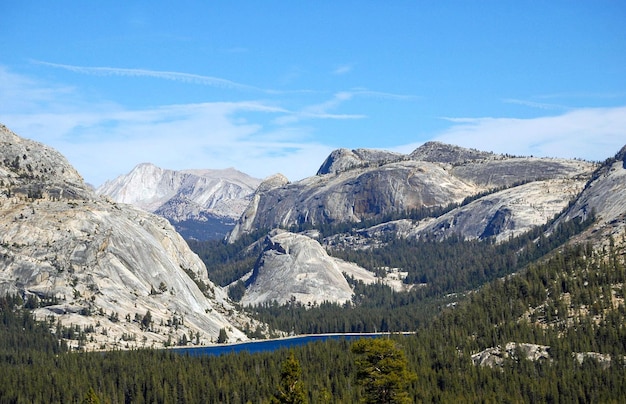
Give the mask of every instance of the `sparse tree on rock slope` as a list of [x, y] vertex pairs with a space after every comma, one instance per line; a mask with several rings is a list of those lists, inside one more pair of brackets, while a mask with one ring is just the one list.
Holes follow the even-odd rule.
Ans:
[[301, 377], [301, 366], [292, 351], [287, 358], [282, 362], [281, 373], [281, 379], [278, 391], [274, 396], [270, 402], [274, 403], [304, 404], [308, 402]]
[[388, 403], [408, 403], [412, 402], [406, 390], [410, 382], [416, 378], [415, 374], [408, 370], [406, 358], [403, 351], [391, 340], [378, 338], [372, 339], [364, 338], [355, 342], [352, 346], [351, 351], [359, 356], [356, 360], [358, 382], [365, 388], [364, 402], [381, 404]]
[[228, 340], [228, 336], [226, 330], [227, 329], [221, 328], [219, 332], [217, 343], [221, 343], [219, 344], [226, 343]]

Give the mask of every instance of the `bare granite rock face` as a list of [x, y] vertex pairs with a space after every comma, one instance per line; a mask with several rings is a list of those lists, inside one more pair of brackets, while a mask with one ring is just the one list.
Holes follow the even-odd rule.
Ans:
[[241, 301], [242, 305], [253, 305], [275, 301], [281, 305], [292, 301], [307, 304], [327, 302], [344, 303], [351, 300], [353, 292], [344, 275], [347, 274], [366, 283], [372, 283], [376, 280], [373, 274], [358, 266], [329, 256], [322, 246], [315, 240], [306, 236], [278, 230], [266, 237], [264, 250], [257, 261], [251, 275], [246, 282], [246, 291]]
[[433, 162], [456, 164], [460, 164], [475, 161], [492, 159], [492, 160], [502, 156], [489, 152], [480, 151], [475, 149], [469, 149], [434, 141], [430, 141], [419, 147], [410, 154], [411, 159]]
[[209, 281], [205, 267], [167, 220], [128, 205], [118, 204], [95, 195], [78, 174], [59, 153], [41, 144], [18, 137], [4, 126], [0, 126], [0, 294], [13, 293], [38, 302], [37, 317], [42, 319], [52, 316], [63, 324], [94, 328], [94, 332], [81, 348], [98, 349], [174, 345], [183, 339], [205, 345], [217, 340], [220, 329], [225, 328], [231, 341], [247, 339], [238, 327], [251, 319], [236, 312], [227, 299], [224, 291]]
[[178, 226], [180, 222], [193, 221], [201, 223], [226, 226], [227, 230], [221, 236], [223, 237], [241, 215], [248, 204], [254, 191], [261, 181], [231, 168], [222, 170], [183, 170], [179, 171], [163, 169], [148, 163], [144, 163], [137, 166], [129, 173], [107, 182], [95, 190], [98, 194], [108, 196], [117, 202], [131, 204], [150, 212], [155, 213], [168, 219], [182, 232], [183, 226]]
[[[597, 222], [581, 236], [597, 244], [599, 240], [607, 244], [614, 238], [626, 232], [626, 145], [612, 158], [608, 158], [595, 172], [573, 204], [556, 222], [555, 226], [564, 221], [571, 220], [575, 218], [586, 219], [589, 215], [594, 214]], [[596, 233], [601, 232], [602, 236]]]
[[401, 161], [377, 167], [357, 168], [339, 173], [311, 177], [264, 192], [257, 192], [253, 198], [254, 209], [247, 209], [229, 236], [233, 240], [248, 231], [261, 228], [287, 227], [298, 224], [307, 223], [314, 225], [327, 223], [356, 222], [379, 215], [389, 214], [426, 206], [444, 206], [450, 203], [460, 202], [466, 197], [483, 189], [450, 175], [443, 166], [431, 163], [416, 161]]
[[[552, 360], [550, 353], [550, 346], [529, 343], [509, 342], [503, 347], [499, 346], [489, 348], [471, 355], [472, 362], [475, 366], [479, 366], [495, 368], [503, 366], [505, 360], [519, 361], [524, 359], [536, 362], [551, 362]], [[588, 359], [594, 360], [605, 370], [610, 368], [612, 360], [611, 355], [594, 352], [572, 352], [572, 357], [581, 365]]]
[[504, 347], [499, 347], [488, 348], [471, 356], [473, 364], [477, 366], [494, 367], [501, 367], [506, 359], [518, 360], [525, 359], [532, 361], [550, 361], [549, 346], [526, 343], [508, 342]]
[[[408, 155], [363, 149], [353, 150], [340, 149], [331, 153], [315, 176], [293, 183], [279, 182], [270, 187], [259, 187], [248, 207], [228, 237], [231, 242], [246, 233], [259, 229], [287, 228], [305, 223], [315, 226], [320, 224], [353, 222], [416, 209], [447, 206], [481, 193], [510, 189], [510, 194], [502, 193], [500, 202], [488, 198], [484, 200], [483, 212], [476, 212], [471, 220], [468, 214], [469, 210], [459, 210], [453, 218], [444, 218], [438, 225], [449, 228], [463, 221], [460, 231], [467, 231], [473, 237], [502, 234], [501, 238], [526, 230], [536, 224], [542, 224], [563, 208], [587, 180], [594, 168], [592, 163], [574, 160], [520, 157], [511, 157], [468, 149], [436, 142], [429, 142]], [[555, 193], [551, 195], [541, 194], [542, 190]], [[518, 185], [537, 183], [526, 188]], [[524, 192], [532, 192], [525, 199]], [[477, 208], [481, 204], [474, 204], [471, 208]]]
[[574, 204], [564, 217], [565, 221], [576, 217], [586, 218], [593, 210], [603, 224], [622, 218], [626, 210], [626, 146], [623, 147], [614, 158], [610, 159], [596, 172]]
[[408, 159], [405, 155], [398, 153], [390, 152], [382, 150], [364, 149], [348, 150], [350, 149], [339, 149], [332, 152], [326, 160], [322, 164], [316, 175], [335, 174], [356, 168], [360, 168], [372, 166], [377, 166]]
[[495, 237], [496, 241], [502, 241], [519, 235], [547, 222], [563, 211], [580, 192], [584, 186], [584, 180], [573, 178], [554, 179], [556, 180], [536, 181], [524, 184], [487, 195], [435, 218], [426, 219], [416, 223], [404, 220], [381, 224], [361, 231], [359, 233], [368, 238], [382, 238], [392, 235], [403, 237], [412, 237], [442, 240], [454, 234], [467, 239], [481, 239]]

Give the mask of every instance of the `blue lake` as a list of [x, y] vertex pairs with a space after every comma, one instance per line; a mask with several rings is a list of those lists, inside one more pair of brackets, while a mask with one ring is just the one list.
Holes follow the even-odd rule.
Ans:
[[375, 333], [371, 334], [335, 334], [309, 335], [285, 338], [230, 344], [195, 347], [181, 348], [172, 349], [173, 351], [184, 355], [197, 356], [210, 355], [214, 356], [245, 351], [251, 353], [274, 351], [283, 348], [287, 348], [304, 345], [309, 343], [328, 340], [329, 339], [344, 339], [349, 340], [361, 338], [374, 338], [389, 335], [380, 333]]

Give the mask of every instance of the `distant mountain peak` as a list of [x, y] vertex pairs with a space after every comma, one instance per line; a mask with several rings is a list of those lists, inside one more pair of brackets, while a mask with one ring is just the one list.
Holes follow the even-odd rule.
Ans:
[[352, 150], [343, 148], [332, 151], [318, 170], [317, 175], [334, 174], [356, 168], [370, 166], [375, 164], [379, 165], [401, 160], [407, 157], [400, 153], [381, 150], [360, 148]]
[[409, 156], [413, 159], [430, 162], [451, 163], [461, 163], [474, 160], [479, 160], [492, 159], [498, 156], [498, 155], [491, 152], [480, 151], [475, 149], [466, 148], [437, 141], [428, 141], [413, 151]]
[[[107, 182], [95, 191], [99, 194], [107, 195], [117, 202], [131, 204], [153, 213], [157, 213], [167, 218], [182, 232], [182, 228], [177, 226], [180, 222], [199, 219], [221, 222], [218, 226], [222, 227], [224, 218], [233, 221], [239, 217], [247, 205], [252, 194], [261, 181], [233, 168], [221, 169], [191, 169], [179, 171], [161, 168], [151, 163], [141, 163], [127, 174]], [[197, 238], [198, 234], [183, 232], [183, 236]], [[218, 234], [220, 238], [226, 234]]]

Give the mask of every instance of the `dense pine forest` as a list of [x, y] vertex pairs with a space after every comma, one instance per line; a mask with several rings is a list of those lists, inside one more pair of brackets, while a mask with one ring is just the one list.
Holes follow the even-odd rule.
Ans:
[[[626, 271], [622, 252], [612, 246], [603, 251], [594, 251], [589, 245], [567, 247], [541, 262], [530, 265], [518, 275], [499, 279], [479, 289], [457, 304], [443, 309], [440, 315], [413, 335], [390, 337], [407, 360], [407, 370], [413, 376], [404, 388], [411, 402], [621, 402], [626, 395], [626, 308], [624, 304]], [[170, 350], [119, 351], [103, 353], [69, 352], [50, 330], [49, 323], [35, 322], [19, 297], [4, 297], [0, 304], [2, 327], [0, 331], [0, 402], [29, 403], [101, 402], [105, 403], [188, 402], [261, 403], [276, 399], [284, 372], [284, 364], [292, 354], [301, 369], [301, 381], [307, 402], [353, 403], [365, 398], [367, 392], [359, 379], [359, 357], [352, 343], [344, 340], [323, 342], [271, 353], [227, 355], [216, 357], [189, 357]], [[550, 358], [533, 361], [526, 358], [521, 350], [503, 358], [502, 362], [492, 367], [474, 364], [471, 355], [488, 348], [505, 346], [509, 341], [547, 345]]]
[[[464, 294], [498, 278], [514, 273], [558, 247], [593, 223], [594, 216], [590, 215], [584, 222], [576, 219], [559, 225], [549, 236], [543, 236], [552, 223], [537, 227], [531, 231], [501, 243], [496, 243], [490, 238], [482, 240], [464, 240], [459, 237], [450, 237], [444, 241], [390, 238], [383, 246], [365, 250], [335, 249], [328, 251], [334, 256], [356, 263], [370, 271], [381, 273], [387, 268], [401, 268], [408, 272], [405, 283], [418, 285], [408, 292], [396, 292], [384, 284], [365, 285], [353, 279], [348, 279], [356, 291], [353, 301], [347, 304], [323, 303], [312, 306], [305, 306], [297, 302], [272, 302], [245, 309], [253, 316], [268, 324], [273, 330], [281, 330], [296, 334], [361, 332], [402, 332], [413, 331], [432, 320], [441, 308], [458, 301]], [[251, 269], [262, 247], [262, 242], [253, 242], [264, 233], [258, 232], [232, 244], [217, 241], [203, 242], [191, 241], [190, 245], [205, 262], [211, 279], [221, 280], [220, 285], [225, 286], [242, 276]], [[230, 289], [230, 297], [237, 302], [245, 291], [243, 281]], [[337, 225], [332, 232], [327, 229], [330, 235], [345, 230], [344, 225]], [[424, 216], [426, 211], [412, 215]], [[253, 248], [245, 249], [251, 243]]]

